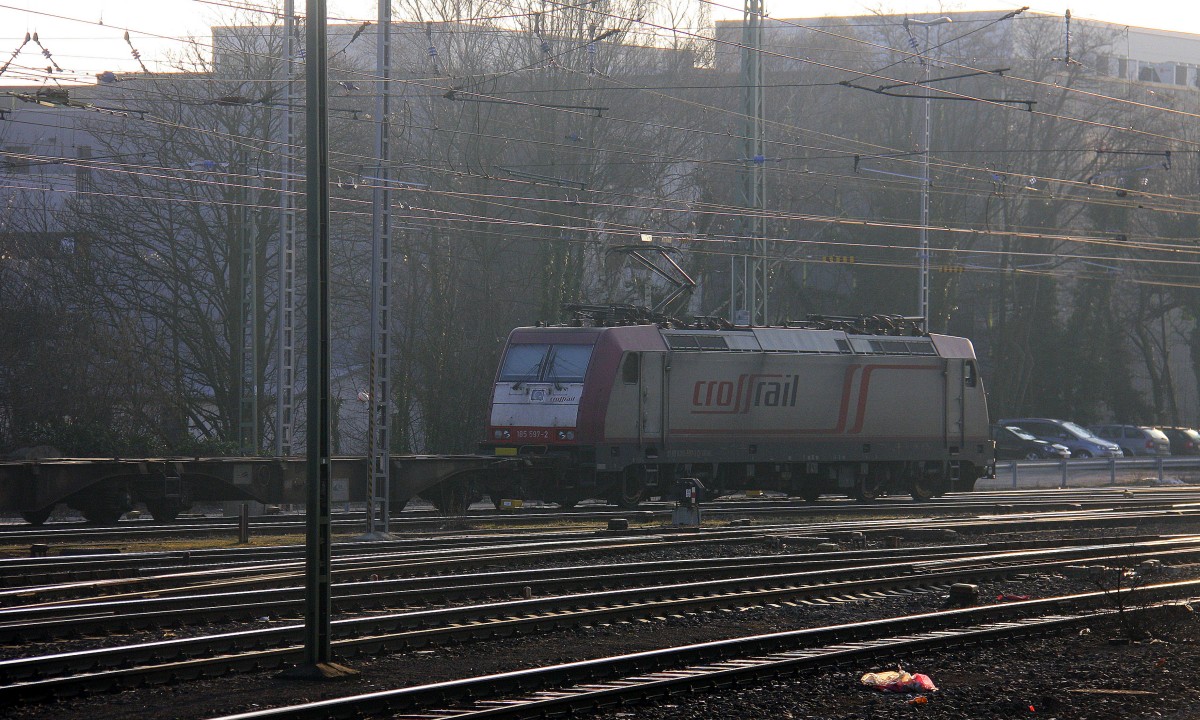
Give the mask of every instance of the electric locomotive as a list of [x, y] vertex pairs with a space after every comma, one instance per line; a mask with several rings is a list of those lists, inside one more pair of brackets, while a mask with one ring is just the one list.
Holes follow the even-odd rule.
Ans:
[[866, 502], [887, 493], [906, 493], [921, 501], [951, 491], [969, 491], [993, 460], [985, 393], [971, 342], [963, 337], [924, 333], [912, 319], [883, 316], [820, 318], [780, 327], [743, 327], [712, 320], [687, 324], [669, 320], [653, 322], [584, 315], [570, 326], [526, 327], [511, 331], [494, 382], [484, 453], [525, 459], [522, 473], [488, 476], [482, 488], [493, 497], [538, 498], [570, 506], [585, 498], [601, 498], [628, 508], [650, 495], [669, 496], [681, 478], [700, 479], [709, 498], [746, 490], [777, 490], [814, 502], [821, 494], [837, 492]]

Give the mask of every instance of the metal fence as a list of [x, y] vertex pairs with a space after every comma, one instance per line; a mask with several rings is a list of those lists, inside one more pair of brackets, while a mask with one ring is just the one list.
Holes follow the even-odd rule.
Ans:
[[975, 489], [993, 489], [1102, 486], [1109, 485], [1162, 485], [1191, 484], [1200, 482], [1200, 456], [1091, 459], [1068, 459], [1056, 461], [1029, 461], [997, 462], [994, 476], [978, 479]]

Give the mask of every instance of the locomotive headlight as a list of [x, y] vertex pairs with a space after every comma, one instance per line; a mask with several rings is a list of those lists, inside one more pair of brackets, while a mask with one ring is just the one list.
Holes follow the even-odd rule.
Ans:
[[499, 430], [495, 430], [494, 433], [494, 437], [497, 439], [501, 439], [503, 436], [503, 431]]
[[568, 441], [569, 440], [573, 440], [575, 436], [573, 431], [569, 431], [566, 433]]

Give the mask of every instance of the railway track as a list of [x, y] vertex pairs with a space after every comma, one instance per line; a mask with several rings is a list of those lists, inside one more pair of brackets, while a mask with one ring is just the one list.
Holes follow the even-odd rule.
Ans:
[[[985, 514], [914, 518], [888, 512], [873, 516], [824, 514], [806, 522], [766, 522], [766, 515], [749, 525], [707, 527], [700, 533], [654, 528], [617, 532], [583, 529], [451, 531], [381, 543], [335, 544], [333, 653], [354, 663], [381, 657], [411, 658], [457, 646], [487, 648], [526, 638], [572, 637], [601, 628], [645, 628], [678, 622], [686, 628], [747, 612], [783, 613], [793, 618], [858, 617], [859, 623], [881, 621], [901, 608], [934, 608], [956, 582], [998, 586], [1028, 578], [1060, 578], [1038, 587], [1072, 588], [1061, 576], [1068, 567], [1126, 566], [1147, 558], [1170, 566], [1200, 563], [1200, 537], [1190, 537], [1199, 510], [1190, 497], [1152, 493], [1140, 498], [1114, 497], [1089, 505], [1065, 497], [1019, 507], [989, 498], [979, 507]], [[0, 561], [0, 576], [12, 586], [0, 589], [0, 640], [8, 649], [0, 667], [0, 703], [34, 709], [42, 701], [187, 682], [292, 666], [303, 661], [299, 547], [68, 557], [23, 558]], [[502, 713], [509, 707], [551, 712], [599, 681], [583, 679], [546, 687], [551, 696], [496, 695], [494, 704], [413, 706], [414, 718], [453, 713]], [[1112, 604], [1112, 592], [1091, 593], [1093, 605], [1073, 612], [1102, 613]], [[605, 688], [579, 702], [627, 698], [618, 690]], [[964, 534], [996, 538], [992, 543], [963, 543]], [[692, 665], [668, 666], [667, 672], [689, 677]], [[1064, 540], [1085, 529], [1097, 539]], [[496, 662], [501, 676], [514, 666]], [[1039, 531], [1039, 539], [1023, 539], [1029, 531]]]
[[[982, 553], [975, 551], [902, 564], [887, 556], [872, 564], [853, 558], [849, 567], [731, 577], [682, 583], [643, 585], [615, 590], [598, 590], [454, 607], [432, 608], [336, 621], [332, 627], [336, 652], [340, 657], [410, 650], [430, 646], [546, 632], [567, 628], [774, 603], [865, 601], [888, 593], [943, 592], [953, 583], [1041, 572], [1052, 572], [1070, 564], [1156, 558], [1167, 564], [1200, 560], [1200, 538], [1178, 538], [1154, 542]], [[302, 659], [303, 626], [295, 625], [11, 659], [0, 663], [0, 699], [8, 702], [56, 698], [84, 693], [215, 676], [250, 669], [281, 667]], [[89, 621], [104, 625], [103, 609], [77, 619], [80, 626]], [[15, 632], [25, 623], [36, 633], [38, 624], [18, 618], [4, 624]], [[633, 583], [637, 580], [607, 578], [602, 583]], [[116, 617], [109, 618], [108, 627], [117, 627]]]
[[[815, 504], [776, 496], [750, 500], [724, 499], [705, 504], [703, 513], [711, 519], [725, 520], [735, 517], [775, 516], [795, 520], [837, 513], [850, 516], [927, 515], [932, 511], [959, 514], [977, 514], [999, 506], [1014, 512], [1041, 512], [1056, 509], [1093, 509], [1123, 507], [1179, 505], [1200, 502], [1200, 487], [1155, 487], [1131, 489], [1123, 487], [977, 491], [970, 493], [954, 493], [919, 504], [903, 497], [885, 497], [869, 504], [858, 504], [843, 498], [826, 498]], [[517, 512], [475, 508], [464, 515], [447, 518], [430, 509], [409, 509], [391, 518], [388, 525], [398, 534], [417, 532], [430, 534], [467, 532], [466, 525], [487, 524], [489, 533], [522, 532], [533, 526], [552, 524], [604, 523], [616, 517], [648, 522], [669, 520], [673, 504], [649, 501], [633, 511], [602, 505], [582, 505], [566, 512], [555, 506], [526, 507]], [[186, 516], [173, 523], [159, 523], [145, 519], [128, 519], [111, 526], [98, 526], [81, 521], [57, 521], [34, 527], [19, 521], [0, 522], [0, 547], [40, 544], [61, 544], [76, 545], [170, 538], [236, 537], [240, 527], [236, 518]], [[280, 536], [304, 533], [303, 514], [259, 515], [249, 519], [252, 536]], [[336, 512], [331, 520], [334, 531], [343, 536], [361, 532], [365, 522], [361, 512]], [[447, 524], [461, 527], [445, 531]]]
[[[333, 586], [334, 613], [360, 612], [517, 597], [525, 594], [541, 596], [557, 592], [587, 592], [691, 580], [763, 576], [793, 572], [824, 572], [831, 578], [848, 571], [866, 574], [879, 567], [911, 568], [923, 563], [931, 567], [943, 558], [954, 563], [970, 557], [992, 563], [1004, 553], [1024, 551], [1075, 560], [1115, 553], [1143, 552], [1157, 542], [1161, 552], [1176, 542], [1154, 537], [1126, 538], [1120, 543], [1089, 542], [1090, 548], [1064, 548], [1061, 541], [974, 544], [922, 548], [918, 550], [864, 550], [816, 556], [811, 553], [718, 559], [660, 561], [414, 576], [343, 583]], [[257, 578], [242, 584], [232, 580], [187, 587], [188, 593], [129, 593], [87, 601], [49, 602], [45, 588], [25, 589], [19, 595], [39, 602], [0, 609], [0, 642], [45, 641], [99, 633], [112, 628], [124, 633], [235, 621], [250, 622], [266, 617], [277, 619], [302, 617], [303, 588], [296, 583], [275, 588], [256, 587], [264, 578]], [[1187, 553], [1186, 541], [1178, 541], [1179, 552]]]
[[[531, 533], [520, 535], [481, 533], [377, 542], [334, 543], [335, 581], [340, 584], [432, 572], [463, 572], [500, 563], [546, 562], [549, 555], [559, 562], [597, 558], [612, 554], [769, 541], [803, 546], [819, 539], [837, 539], [851, 533], [863, 538], [892, 537], [905, 540], [926, 541], [962, 533], [1043, 531], [1084, 527], [1131, 528], [1143, 523], [1178, 524], [1182, 532], [1189, 531], [1200, 505], [1153, 504], [1122, 507], [1119, 511], [1070, 509], [1052, 513], [1020, 513], [1003, 506], [1003, 514], [963, 517], [882, 519], [820, 522], [803, 525], [755, 525], [706, 529], [700, 534], [661, 528], [645, 528], [635, 532], [612, 533], [593, 529]], [[43, 602], [148, 592], [192, 592], [197, 587], [219, 583], [228, 589], [241, 582], [244, 589], [264, 589], [294, 584], [304, 571], [302, 546], [237, 549], [223, 548], [164, 553], [113, 553], [98, 555], [0, 559], [0, 607], [24, 604], [33, 592]]]
[[[1095, 605], [1112, 599], [1104, 593], [1087, 593], [999, 606], [955, 610], [718, 641], [379, 692], [224, 716], [220, 720], [294, 720], [381, 717], [427, 720], [457, 718], [546, 717], [698, 691], [728, 688], [769, 678], [906, 653], [1008, 641], [1030, 635], [1062, 632], [1115, 612]], [[1140, 606], [1132, 612], [1147, 612], [1155, 602], [1187, 602], [1200, 588], [1200, 584], [1191, 582], [1156, 585], [1127, 592], [1126, 602]]]
[[[761, 575], [771, 573], [819, 571], [837, 573], [848, 567], [903, 566], [945, 558], [986, 557], [1009, 551], [1062, 545], [1058, 540], [1033, 543], [995, 543], [900, 550], [841, 552], [824, 558], [810, 554], [756, 556], [718, 560], [682, 560], [463, 573], [344, 583], [334, 586], [334, 611], [361, 611], [379, 608], [392, 608], [440, 602], [446, 603], [566, 591], [581, 592], [675, 581]], [[20, 596], [38, 598], [37, 603], [0, 609], [0, 642], [53, 639], [86, 634], [113, 627], [126, 631], [268, 617], [298, 617], [304, 592], [298, 584], [268, 589], [244, 589], [223, 581], [203, 587], [191, 586], [186, 594], [130, 594], [84, 602], [48, 602], [43, 588], [23, 591]], [[1138, 543], [1149, 543], [1159, 538], [1137, 538]], [[1059, 548], [1057, 554], [1074, 552]]]

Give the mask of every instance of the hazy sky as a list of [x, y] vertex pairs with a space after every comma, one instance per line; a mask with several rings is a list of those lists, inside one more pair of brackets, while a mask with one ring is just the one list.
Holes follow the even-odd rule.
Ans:
[[[169, 69], [160, 63], [168, 52], [180, 52], [188, 34], [207, 40], [208, 27], [230, 17], [230, 6], [262, 6], [270, 3], [261, 0], [0, 0], [0, 65], [8, 61], [20, 45], [26, 32], [37, 32], [41, 47], [30, 41], [0, 77], [0, 83], [25, 81], [45, 73], [31, 75], [29, 68], [46, 68], [51, 60], [63, 69], [62, 79], [90, 79], [101, 70], [138, 71], [138, 64], [123, 36], [129, 29], [130, 41], [150, 70]], [[1072, 2], [1029, 0], [1031, 11], [1060, 15], [1069, 8], [1075, 17], [1200, 34], [1200, 3], [1183, 0], [1076, 0]], [[999, 15], [1020, 7], [1020, 3], [991, 0], [962, 0], [953, 3], [934, 0], [889, 0], [885, 2], [861, 2], [854, 0], [764, 0], [767, 14], [779, 18], [819, 15], [854, 15], [879, 11], [917, 16], [955, 10], [995, 10]], [[341, 17], [349, 21], [375, 18], [374, 0], [327, 0], [331, 19]], [[741, 4], [735, 0], [719, 0], [714, 6], [715, 17], [739, 17]], [[303, 11], [305, 0], [294, 0], [298, 11]], [[50, 61], [43, 56], [43, 49], [50, 53]]]

